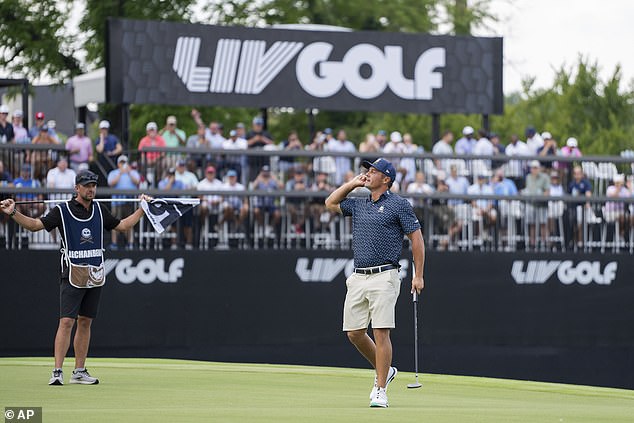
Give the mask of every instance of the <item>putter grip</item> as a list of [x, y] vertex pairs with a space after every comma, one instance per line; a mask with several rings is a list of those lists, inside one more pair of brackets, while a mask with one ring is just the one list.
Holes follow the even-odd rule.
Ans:
[[418, 300], [418, 294], [415, 290], [412, 295], [413, 295], [413, 302], [417, 302]]

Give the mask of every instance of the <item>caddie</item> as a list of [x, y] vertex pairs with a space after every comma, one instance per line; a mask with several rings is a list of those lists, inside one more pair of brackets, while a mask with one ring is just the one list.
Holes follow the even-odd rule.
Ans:
[[[49, 385], [63, 385], [63, 362], [70, 346], [72, 328], [77, 321], [74, 342], [75, 366], [69, 383], [84, 384], [96, 384], [100, 381], [89, 374], [85, 366], [91, 335], [91, 323], [97, 315], [102, 287], [105, 282], [103, 236], [103, 230], [115, 230], [124, 233], [133, 228], [143, 215], [143, 210], [139, 208], [122, 220], [113, 217], [109, 210], [93, 200], [96, 194], [98, 176], [90, 171], [82, 171], [75, 178], [75, 197], [56, 206], [45, 216], [33, 218], [24, 215], [19, 212], [13, 199], [7, 199], [0, 202], [0, 210], [10, 216], [17, 224], [30, 231], [34, 232], [44, 229], [50, 232], [57, 228], [61, 237], [60, 317], [54, 345], [55, 363]], [[152, 197], [141, 195], [142, 200], [150, 201]]]

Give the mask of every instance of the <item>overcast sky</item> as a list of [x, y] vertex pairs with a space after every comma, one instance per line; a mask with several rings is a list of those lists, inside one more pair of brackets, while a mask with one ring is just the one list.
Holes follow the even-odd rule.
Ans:
[[[499, 23], [495, 24], [494, 34], [504, 37], [504, 90], [506, 94], [520, 90], [522, 78], [529, 75], [537, 77], [535, 86], [542, 87], [550, 86], [554, 77], [554, 70], [564, 64], [573, 65], [580, 53], [599, 63], [603, 80], [612, 73], [617, 63], [621, 64], [624, 83], [621, 88], [627, 88], [634, 75], [634, 57], [632, 45], [634, 41], [634, 0], [492, 0], [492, 11], [501, 18]], [[493, 35], [492, 31], [479, 30], [479, 35]]]

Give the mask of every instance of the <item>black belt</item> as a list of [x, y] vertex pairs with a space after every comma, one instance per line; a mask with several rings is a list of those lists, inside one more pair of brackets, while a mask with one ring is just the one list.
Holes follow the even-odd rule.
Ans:
[[387, 264], [389, 265], [384, 265], [380, 266], [364, 268], [355, 268], [354, 271], [356, 273], [369, 275], [367, 274], [374, 274], [394, 269], [398, 269], [398, 266], [391, 264]]

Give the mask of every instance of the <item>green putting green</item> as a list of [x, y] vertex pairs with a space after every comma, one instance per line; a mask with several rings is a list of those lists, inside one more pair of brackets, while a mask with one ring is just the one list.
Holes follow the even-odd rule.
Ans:
[[[47, 386], [53, 362], [48, 358], [1, 358], [0, 363], [0, 410], [8, 406], [43, 407], [43, 422], [313, 422], [341, 423], [370, 422], [474, 422], [579, 423], [634, 422], [634, 391], [569, 385], [468, 377], [424, 374], [419, 377], [424, 387], [417, 389], [406, 389], [407, 384], [414, 381], [413, 373], [400, 372], [388, 389], [389, 409], [369, 408], [368, 397], [374, 375], [370, 370], [278, 365], [241, 364], [155, 359], [89, 359], [87, 366], [92, 375], [100, 378], [101, 384], [92, 386], [79, 385]], [[66, 383], [70, 377], [73, 360], [69, 359], [64, 369]]]

